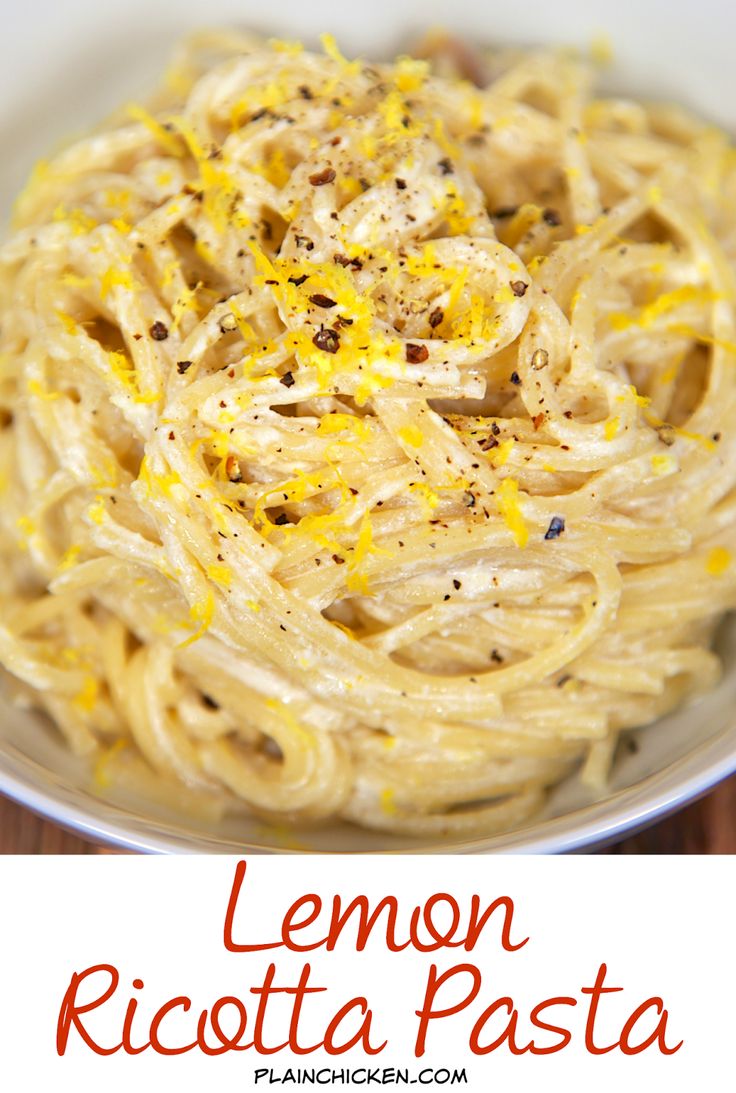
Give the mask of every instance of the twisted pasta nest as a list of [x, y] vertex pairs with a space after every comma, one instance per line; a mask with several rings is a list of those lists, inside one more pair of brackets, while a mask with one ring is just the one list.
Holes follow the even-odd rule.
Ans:
[[674, 109], [591, 98], [591, 71], [580, 61], [547, 52], [473, 58], [481, 88], [460, 78], [457, 46], [434, 43], [431, 61], [401, 58], [391, 66], [346, 61], [327, 37], [324, 55], [241, 36], [210, 34], [182, 48], [156, 102], [127, 110], [35, 171], [17, 206], [16, 230], [1, 252], [0, 468], [3, 476], [0, 659], [21, 698], [48, 712], [77, 752], [92, 754], [96, 784], [128, 778], [205, 817], [239, 809], [300, 822], [338, 816], [372, 827], [421, 835], [491, 832], [521, 824], [541, 805], [545, 790], [576, 768], [594, 789], [604, 784], [620, 730], [644, 725], [716, 679], [719, 663], [708, 647], [716, 622], [735, 599], [734, 289], [736, 158], [725, 137]]

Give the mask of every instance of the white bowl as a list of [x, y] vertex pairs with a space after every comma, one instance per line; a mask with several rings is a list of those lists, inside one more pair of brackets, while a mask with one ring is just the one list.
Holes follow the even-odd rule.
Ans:
[[[702, 0], [696, 5], [655, 0], [613, 4], [594, 1], [492, 5], [471, 0], [454, 0], [450, 10], [441, 0], [374, 0], [367, 6], [318, 0], [270, 0], [266, 14], [256, 0], [210, 0], [205, 11], [197, 0], [111, 0], [100, 6], [86, 0], [44, 0], [33, 5], [16, 5], [0, 44], [0, 70], [11, 93], [0, 98], [0, 207], [4, 217], [34, 160], [72, 133], [90, 126], [116, 105], [145, 92], [163, 66], [175, 38], [201, 25], [241, 25], [283, 37], [315, 41], [321, 30], [333, 31], [346, 52], [381, 56], [400, 50], [424, 27], [444, 24], [478, 42], [557, 43], [586, 47], [597, 34], [608, 33], [617, 63], [608, 77], [608, 86], [688, 104], [728, 129], [736, 130], [736, 101], [732, 93], [732, 43], [736, 34], [736, 8], [722, 0]], [[637, 734], [638, 751], [622, 749], [606, 796], [594, 802], [573, 780], [554, 789], [544, 813], [532, 824], [505, 836], [441, 845], [366, 832], [344, 824], [299, 833], [299, 849], [322, 851], [497, 851], [562, 852], [605, 843], [688, 802], [736, 768], [736, 624], [723, 626], [718, 644], [726, 665], [722, 683], [706, 697]], [[69, 754], [55, 730], [44, 720], [12, 708], [0, 698], [0, 790], [25, 805], [81, 833], [133, 849], [155, 851], [279, 852], [296, 849], [287, 838], [258, 821], [229, 820], [213, 826], [186, 820], [128, 792], [95, 790], [89, 768]]]

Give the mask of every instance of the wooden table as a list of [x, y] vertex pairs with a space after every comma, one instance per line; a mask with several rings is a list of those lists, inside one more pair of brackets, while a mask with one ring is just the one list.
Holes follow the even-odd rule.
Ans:
[[[608, 853], [678, 854], [676, 853], [736, 854], [736, 775], [724, 782], [705, 798], [643, 832], [624, 840], [610, 849]], [[67, 832], [56, 824], [43, 820], [27, 810], [0, 796], [0, 853], [94, 854], [108, 852], [103, 848]]]

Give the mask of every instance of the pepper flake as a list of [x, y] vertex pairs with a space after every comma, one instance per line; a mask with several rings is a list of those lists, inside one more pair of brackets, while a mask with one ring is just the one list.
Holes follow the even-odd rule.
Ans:
[[564, 517], [554, 516], [550, 523], [547, 531], [544, 536], [545, 540], [552, 540], [557, 538], [565, 531], [565, 522]]
[[429, 356], [428, 348], [424, 345], [420, 345], [415, 343], [406, 343], [405, 352], [407, 362], [411, 364], [418, 364], [427, 360]]
[[157, 341], [162, 341], [167, 339], [169, 335], [168, 327], [161, 321], [157, 320], [151, 325], [149, 332], [152, 338]]
[[340, 346], [340, 339], [339, 334], [336, 330], [329, 328], [321, 328], [312, 338], [313, 343], [321, 350], [335, 355]]
[[336, 177], [336, 173], [334, 169], [330, 167], [326, 167], [322, 171], [314, 173], [309, 176], [309, 181], [312, 186], [321, 186], [333, 182]]

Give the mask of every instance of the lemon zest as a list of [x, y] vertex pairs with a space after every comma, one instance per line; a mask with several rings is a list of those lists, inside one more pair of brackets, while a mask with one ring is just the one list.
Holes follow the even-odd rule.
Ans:
[[185, 154], [185, 149], [176, 134], [170, 131], [147, 110], [139, 104], [132, 103], [127, 106], [127, 113], [130, 118], [143, 124], [149, 131], [159, 145], [170, 155], [181, 159]]
[[711, 549], [708, 555], [706, 563], [706, 568], [708, 573], [713, 576], [721, 576], [730, 567], [732, 560], [732, 555], [727, 549], [721, 546], [718, 546]]
[[61, 573], [76, 566], [82, 548], [79, 544], [74, 544], [69, 546], [60, 559], [58, 566], [58, 572]]
[[606, 441], [612, 441], [616, 436], [618, 432], [620, 424], [620, 418], [617, 416], [606, 421], [604, 428], [604, 437]]
[[110, 763], [122, 751], [129, 745], [125, 738], [119, 738], [107, 749], [102, 752], [96, 762], [94, 768], [93, 777], [95, 785], [99, 788], [106, 788], [111, 785], [111, 780], [108, 768]]
[[209, 628], [213, 620], [215, 608], [215, 601], [212, 592], [208, 589], [204, 599], [195, 601], [190, 608], [189, 614], [192, 621], [199, 626], [195, 633], [179, 643], [178, 647], [183, 648], [192, 644], [201, 638]]
[[394, 816], [399, 812], [395, 800], [395, 792], [391, 787], [385, 787], [380, 794], [380, 806], [382, 811], [388, 816]]
[[87, 675], [81, 688], [73, 700], [74, 706], [81, 711], [87, 713], [91, 712], [97, 703], [99, 691], [99, 687], [97, 679], [91, 675]]
[[519, 503], [519, 491], [518, 482], [511, 478], [505, 478], [501, 483], [496, 491], [495, 497], [498, 510], [505, 522], [519, 548], [524, 548], [528, 542], [529, 534]]
[[678, 463], [674, 456], [662, 453], [652, 455], [651, 460], [652, 469], [655, 475], [660, 476], [668, 475], [675, 472], [678, 468]]
[[217, 564], [213, 564], [206, 567], [206, 574], [208, 578], [216, 583], [229, 588], [232, 582], [232, 571], [227, 565]]
[[418, 448], [422, 446], [424, 442], [424, 435], [421, 429], [413, 423], [400, 429], [398, 433], [399, 439], [406, 445], [414, 448]]

